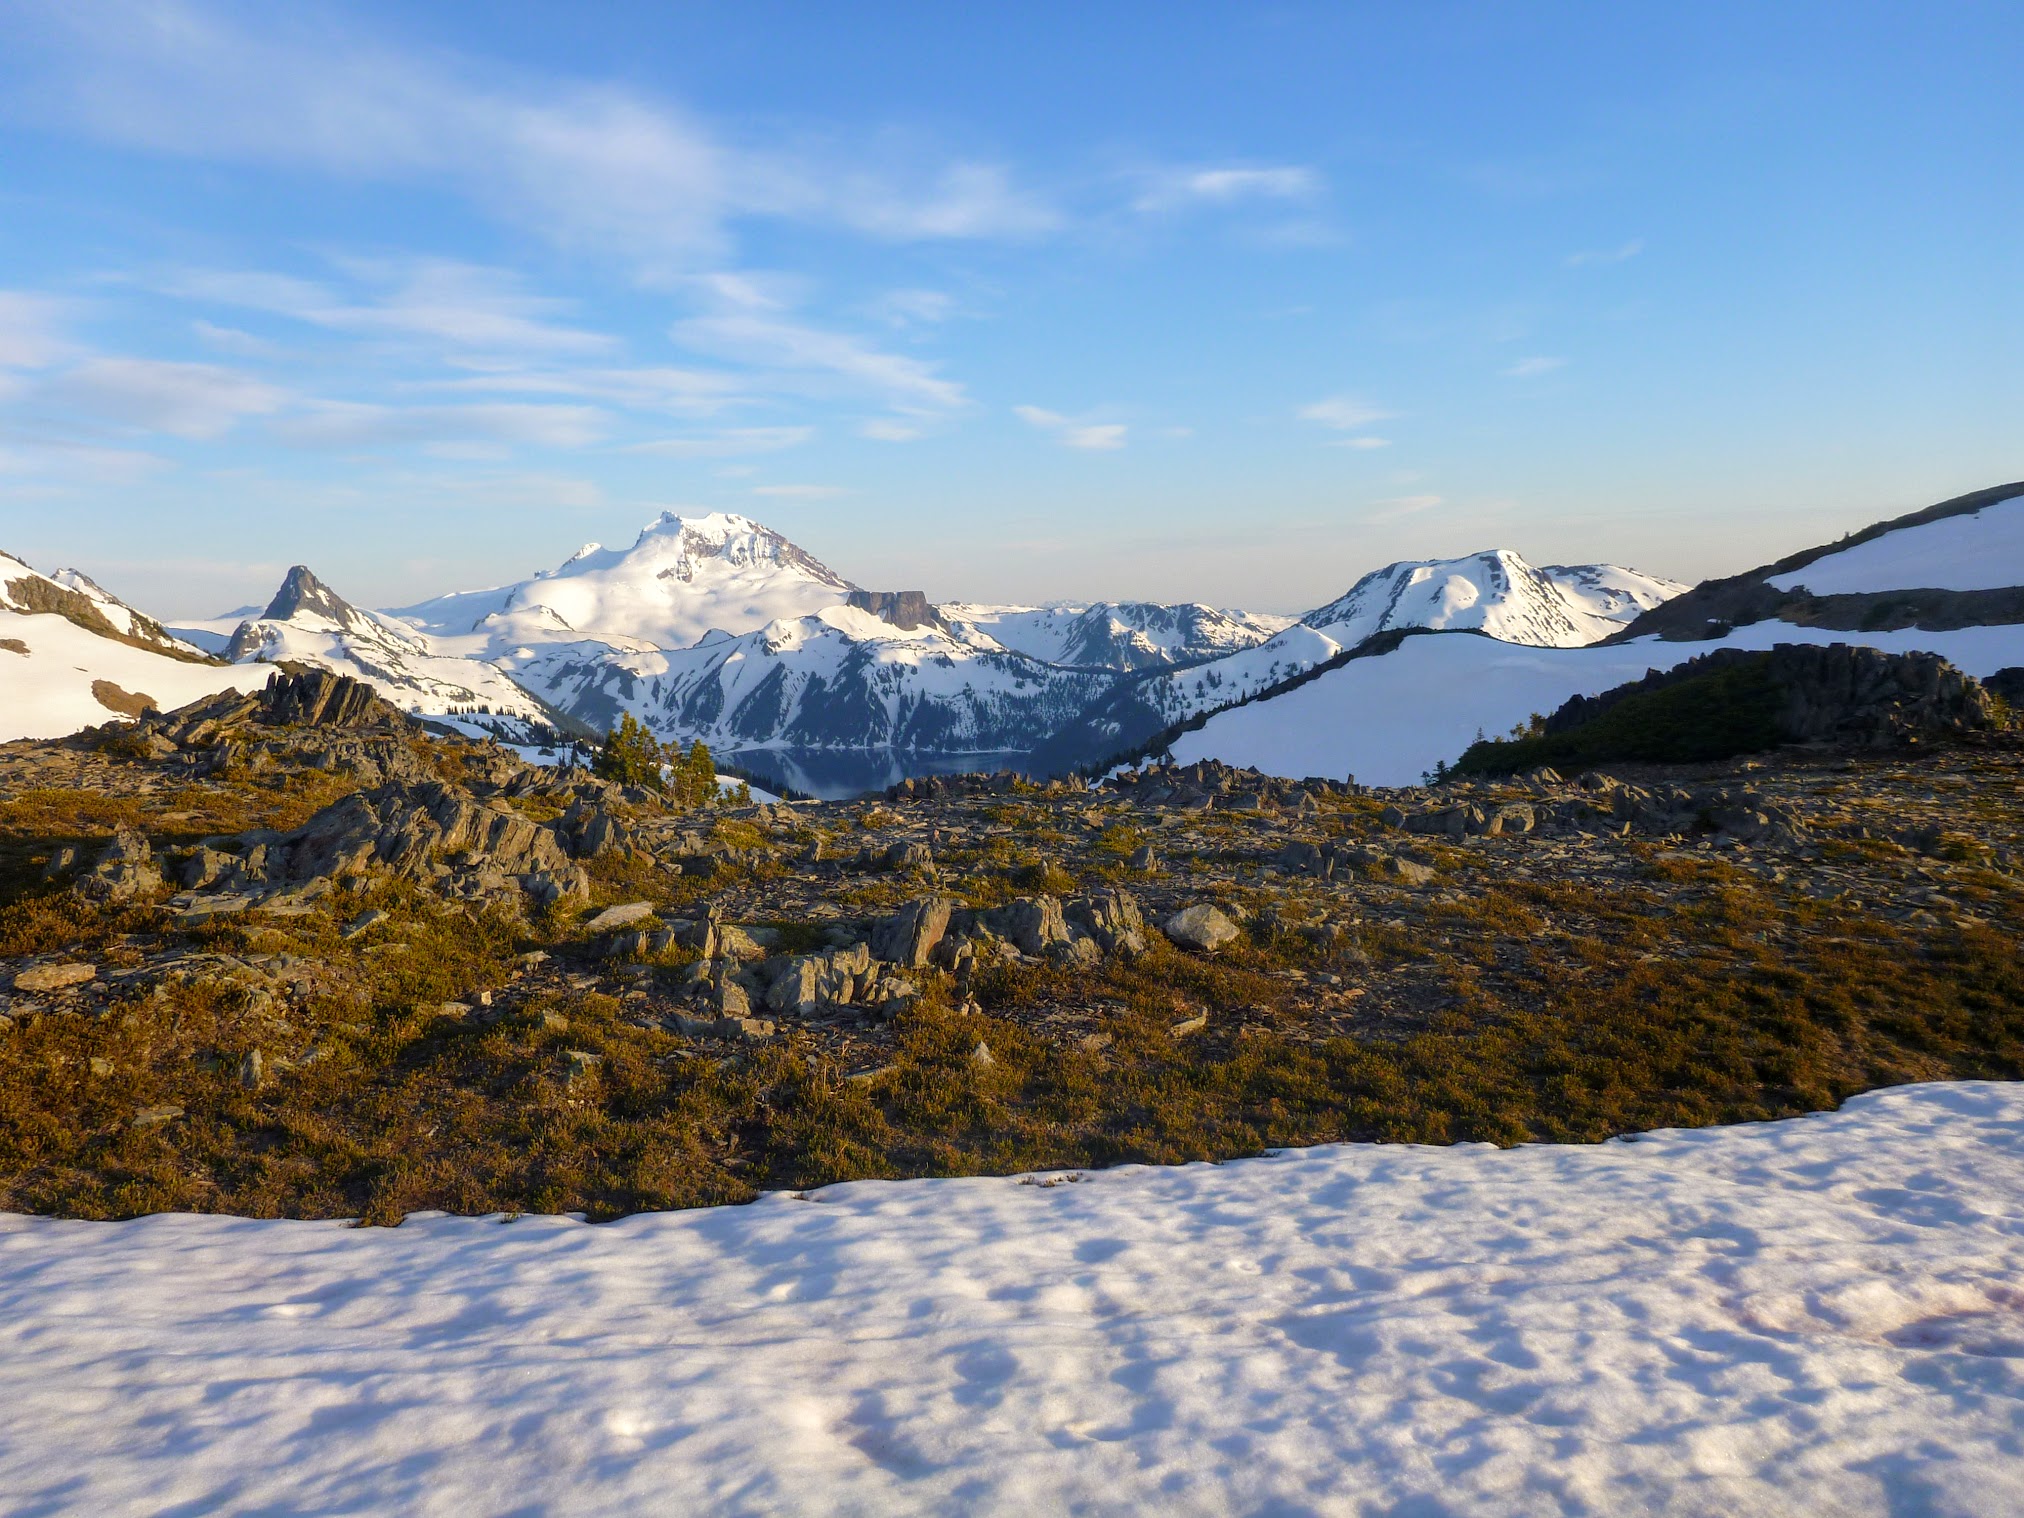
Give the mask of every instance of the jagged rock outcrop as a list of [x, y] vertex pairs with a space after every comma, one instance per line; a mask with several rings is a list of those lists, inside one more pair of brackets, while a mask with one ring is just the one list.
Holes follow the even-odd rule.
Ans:
[[1126, 793], [1137, 804], [1186, 811], [1228, 810], [1285, 811], [1311, 816], [1320, 808], [1316, 797], [1336, 797], [1360, 794], [1361, 788], [1353, 781], [1311, 777], [1297, 781], [1263, 774], [1255, 769], [1240, 769], [1210, 758], [1182, 766], [1169, 764], [1115, 773], [1104, 780], [1106, 789]]
[[261, 694], [259, 720], [271, 724], [334, 727], [362, 727], [398, 716], [397, 710], [380, 698], [369, 684], [326, 670], [311, 670], [300, 673], [279, 673], [272, 677]]
[[154, 852], [146, 836], [138, 830], [122, 827], [98, 855], [94, 863], [75, 883], [75, 890], [90, 899], [103, 902], [122, 902], [149, 895], [161, 888], [163, 880]]
[[325, 808], [299, 828], [286, 833], [254, 832], [207, 842], [184, 861], [182, 879], [189, 893], [175, 903], [187, 912], [217, 905], [195, 899], [205, 892], [263, 901], [285, 891], [319, 893], [347, 879], [383, 875], [428, 881], [443, 894], [472, 899], [521, 890], [541, 903], [587, 891], [588, 881], [557, 838], [554, 828], [534, 821], [509, 806], [479, 800], [463, 787], [435, 780], [418, 785], [396, 784], [353, 793]]
[[948, 931], [955, 903], [945, 897], [925, 897], [908, 904], [874, 930], [871, 942], [872, 951], [877, 958], [908, 968], [924, 967]]

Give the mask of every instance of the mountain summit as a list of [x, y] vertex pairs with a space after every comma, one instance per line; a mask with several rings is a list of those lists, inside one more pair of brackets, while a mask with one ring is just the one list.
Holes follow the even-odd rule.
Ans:
[[439, 654], [426, 636], [392, 618], [354, 605], [303, 565], [295, 565], [260, 617], [240, 622], [221, 651], [233, 663], [292, 661], [334, 669], [366, 681], [388, 700], [407, 711], [430, 716], [467, 718], [484, 730], [512, 738], [546, 725], [551, 714], [498, 666], [481, 659]]
[[1301, 619], [1307, 626], [1323, 630], [1347, 648], [1376, 633], [1401, 628], [1481, 631], [1501, 641], [1547, 647], [1581, 647], [1617, 632], [1644, 611], [1684, 592], [1686, 586], [1613, 565], [1535, 567], [1511, 549], [1494, 549], [1451, 560], [1404, 561], [1364, 575], [1345, 595]]
[[290, 621], [305, 615], [323, 617], [340, 626], [357, 628], [367, 624], [369, 615], [345, 600], [323, 582], [305, 564], [292, 567], [260, 618], [264, 621]]
[[720, 513], [686, 517], [670, 511], [646, 526], [626, 550], [588, 544], [558, 567], [516, 584], [481, 591], [454, 593], [392, 613], [447, 647], [469, 655], [494, 656], [540, 644], [592, 641], [629, 651], [687, 648], [714, 631], [740, 635], [779, 620], [793, 620], [845, 602], [856, 587], [780, 534], [740, 515]]

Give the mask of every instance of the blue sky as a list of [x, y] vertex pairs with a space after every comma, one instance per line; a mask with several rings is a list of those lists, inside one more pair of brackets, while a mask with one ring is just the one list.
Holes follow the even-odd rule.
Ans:
[[779, 527], [861, 584], [926, 588], [937, 599], [1143, 597], [1300, 611], [1382, 562], [1510, 545], [1537, 562], [1609, 559], [1685, 579], [1732, 571], [1957, 492], [2024, 475], [2024, 114], [2015, 85], [2024, 14], [2016, 5], [663, 5], [0, 4], [0, 545], [43, 566], [74, 562], [151, 610], [190, 615], [264, 598], [288, 563], [307, 561], [354, 599], [384, 605], [522, 576], [670, 509], [734, 509]]

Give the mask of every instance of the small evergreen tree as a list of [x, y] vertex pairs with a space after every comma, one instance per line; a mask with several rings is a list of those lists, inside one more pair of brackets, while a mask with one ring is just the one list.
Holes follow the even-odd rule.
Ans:
[[700, 807], [712, 804], [717, 798], [716, 773], [713, 759], [706, 745], [700, 739], [692, 742], [685, 755], [670, 754], [670, 789], [677, 804], [688, 807]]
[[629, 713], [625, 713], [618, 727], [608, 733], [593, 765], [595, 774], [622, 784], [646, 786], [656, 790], [666, 789], [661, 772], [665, 751], [649, 730]]

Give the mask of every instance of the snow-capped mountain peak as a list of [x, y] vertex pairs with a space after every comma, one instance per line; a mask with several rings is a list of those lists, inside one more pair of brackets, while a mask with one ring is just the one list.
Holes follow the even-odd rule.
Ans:
[[[424, 633], [391, 617], [355, 606], [303, 565], [296, 565], [258, 618], [241, 621], [221, 650], [234, 663], [298, 662], [326, 667], [368, 682], [390, 701], [405, 710], [432, 717], [455, 717], [510, 737], [522, 735], [530, 724], [545, 727], [553, 715], [494, 662], [442, 653]], [[190, 629], [191, 635], [220, 638], [219, 623]]]
[[1345, 595], [1301, 619], [1349, 648], [1376, 633], [1405, 627], [1481, 631], [1501, 641], [1548, 647], [1579, 647], [1614, 633], [1643, 611], [1685, 590], [1684, 586], [1612, 565], [1535, 567], [1510, 549], [1492, 549], [1456, 559], [1396, 562], [1362, 577]]
[[343, 628], [393, 634], [407, 641], [416, 641], [405, 630], [387, 624], [386, 620], [354, 606], [318, 578], [306, 565], [296, 565], [290, 569], [281, 586], [258, 620], [276, 622], [321, 618]]
[[476, 656], [496, 658], [521, 647], [590, 640], [628, 651], [689, 647], [713, 629], [741, 635], [774, 621], [810, 615], [848, 599], [852, 584], [774, 530], [730, 512], [689, 515], [667, 512], [646, 526], [628, 549], [587, 544], [558, 567], [509, 586], [442, 596], [392, 614], [448, 647]]

